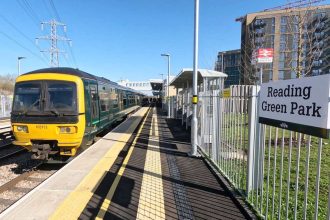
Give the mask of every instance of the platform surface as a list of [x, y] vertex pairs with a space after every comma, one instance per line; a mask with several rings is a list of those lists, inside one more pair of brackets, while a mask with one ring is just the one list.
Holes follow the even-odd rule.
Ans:
[[9, 119], [5, 119], [7, 120], [0, 120], [0, 133], [5, 132], [9, 130], [11, 130], [11, 124]]
[[[234, 200], [230, 193], [225, 190], [220, 182], [209, 169], [202, 158], [192, 158], [187, 156], [190, 146], [190, 135], [180, 127], [180, 123], [172, 119], [167, 119], [160, 114], [158, 108], [152, 108], [148, 111], [144, 107], [123, 124], [120, 129], [112, 133], [107, 134], [102, 140], [86, 151], [79, 157], [73, 161], [31, 193], [1, 215], [0, 219], [105, 219], [245, 219], [249, 218], [245, 211]], [[147, 111], [147, 115], [142, 121], [142, 115]], [[141, 126], [137, 127], [140, 122]]]

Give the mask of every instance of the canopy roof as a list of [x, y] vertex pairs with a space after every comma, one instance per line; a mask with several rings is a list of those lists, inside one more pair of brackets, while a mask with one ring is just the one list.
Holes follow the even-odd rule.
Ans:
[[[174, 86], [178, 88], [182, 88], [182, 87], [187, 85], [187, 81], [191, 87], [192, 83], [193, 83], [193, 69], [189, 68], [185, 69], [182, 69], [180, 73], [174, 78], [170, 84], [172, 86]], [[226, 78], [228, 75], [224, 73], [212, 70], [204, 69], [198, 69], [198, 84], [202, 83], [204, 78]]]
[[162, 89], [163, 83], [161, 80], [160, 82], [154, 81], [150, 81], [151, 86], [153, 91], [161, 91]]

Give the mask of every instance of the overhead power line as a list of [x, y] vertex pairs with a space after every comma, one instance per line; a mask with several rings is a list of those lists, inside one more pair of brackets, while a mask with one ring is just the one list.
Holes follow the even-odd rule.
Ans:
[[40, 21], [41, 21], [38, 16], [34, 11], [29, 3], [25, 0], [17, 0], [17, 1], [19, 5], [23, 10], [31, 19], [37, 27], [38, 29], [39, 27]]
[[[42, 23], [41, 20], [36, 12], [31, 5], [28, 0], [15, 0], [17, 1], [19, 5], [23, 10], [31, 19], [37, 26], [39, 28], [40, 23]], [[50, 8], [47, 5], [46, 0], [43, 1], [46, 7], [46, 9], [51, 15], [52, 13], [58, 22], [59, 21], [61, 24], [61, 20], [55, 6], [54, 2], [49, 2]], [[73, 61], [76, 67], [77, 67], [77, 63], [70, 44], [68, 44], [72, 42], [66, 41], [66, 47], [68, 47]], [[64, 56], [64, 58], [69, 65], [70, 66], [72, 66], [66, 56]], [[66, 32], [64, 32], [64, 37], [67, 38], [68, 38]], [[52, 48], [51, 40], [47, 42], [49, 43], [51, 48]], [[41, 51], [42, 51], [40, 48], [38, 49]]]
[[[62, 22], [62, 21], [58, 12], [53, 1], [54, 0], [49, 0], [50, 5], [55, 15], [56, 19], [60, 22]], [[73, 49], [72, 48], [70, 44], [69, 46], [69, 42], [67, 42], [67, 46], [69, 49], [71, 56], [76, 67], [77, 67], [77, 64]], [[65, 38], [68, 38], [67, 34], [65, 31], [64, 34]], [[71, 41], [70, 43], [72, 43]]]
[[17, 45], [21, 47], [27, 51], [34, 56], [40, 59], [46, 64], [47, 64], [45, 61], [40, 58], [40, 56], [39, 56], [28, 48], [23, 45], [19, 42], [4, 32], [0, 31], [0, 33], [10, 40], [17, 44]]
[[[27, 40], [35, 47], [40, 51], [42, 49], [38, 46], [26, 35], [18, 28], [11, 22], [5, 17], [4, 16], [0, 14], [0, 17], [15, 30], [19, 33]], [[47, 61], [46, 57], [45, 59], [43, 52], [41, 57], [40, 55], [39, 58], [43, 60], [43, 62]]]

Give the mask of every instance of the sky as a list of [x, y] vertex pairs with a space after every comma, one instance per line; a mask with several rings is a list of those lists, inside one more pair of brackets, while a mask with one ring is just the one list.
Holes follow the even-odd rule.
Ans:
[[[49, 53], [41, 53], [40, 50], [49, 50], [51, 42], [41, 39], [36, 42], [37, 37], [47, 36], [51, 33], [49, 26], [45, 25], [42, 31], [40, 23], [49, 21], [53, 19], [59, 20], [66, 25], [66, 32], [63, 31], [63, 27], [58, 26], [57, 31], [58, 35], [72, 40], [72, 47], [65, 41], [58, 41], [58, 48], [67, 53], [60, 53], [59, 65], [76, 68], [115, 81], [126, 79], [132, 81], [162, 78], [160, 74], [167, 74], [167, 57], [161, 57], [160, 53], [167, 53], [171, 55], [171, 75], [177, 75], [182, 68], [193, 68], [194, 0], [1, 0], [0, 7], [0, 75], [11, 74], [18, 74], [17, 57], [27, 57], [21, 61], [21, 73], [43, 68], [49, 67]], [[198, 64], [199, 68], [213, 69], [219, 51], [240, 49], [240, 23], [234, 21], [237, 17], [288, 3], [288, 0], [200, 0], [199, 60]], [[325, 0], [321, 4], [329, 4], [330, 0]]]

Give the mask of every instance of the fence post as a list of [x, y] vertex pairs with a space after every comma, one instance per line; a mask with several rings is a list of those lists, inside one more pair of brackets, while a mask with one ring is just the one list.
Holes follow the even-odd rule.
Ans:
[[217, 122], [219, 115], [217, 112], [216, 97], [217, 92], [216, 90], [212, 90], [211, 97], [212, 95], [212, 117], [213, 121], [212, 122], [212, 158], [215, 163], [219, 162], [217, 160], [218, 157], [217, 150], [218, 145], [216, 137], [217, 133], [216, 134], [217, 128], [216, 129]]
[[259, 137], [258, 120], [258, 114], [257, 116], [258, 110], [258, 96], [260, 88], [259, 86], [251, 86], [249, 90], [250, 98], [249, 96], [248, 107], [248, 156], [247, 160], [248, 164], [247, 174], [247, 178], [246, 193], [249, 199], [249, 193], [254, 186], [253, 181], [257, 172], [258, 168], [254, 166], [256, 165], [255, 162], [258, 162], [256, 156], [260, 155], [259, 154], [258, 152], [259, 146], [258, 142]]

